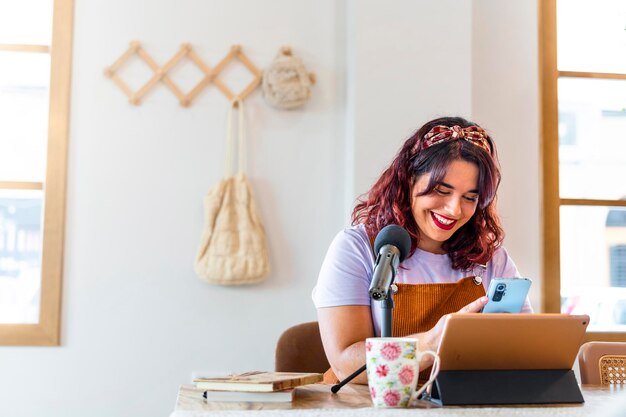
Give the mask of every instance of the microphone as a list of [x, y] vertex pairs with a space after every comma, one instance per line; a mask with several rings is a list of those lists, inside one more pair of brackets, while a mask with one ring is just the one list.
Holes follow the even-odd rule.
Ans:
[[384, 227], [378, 234], [375, 240], [374, 247], [374, 251], [377, 255], [374, 267], [374, 271], [369, 290], [370, 297], [375, 300], [384, 300], [388, 298], [389, 287], [393, 283], [398, 265], [402, 262], [410, 251], [411, 241], [409, 234], [405, 229], [395, 224], [391, 224]]

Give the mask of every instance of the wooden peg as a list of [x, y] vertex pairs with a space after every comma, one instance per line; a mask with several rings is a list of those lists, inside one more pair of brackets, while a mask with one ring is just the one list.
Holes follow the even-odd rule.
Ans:
[[292, 55], [292, 51], [291, 47], [287, 46], [283, 46], [281, 49], [281, 52], [283, 55], [290, 56]]
[[241, 46], [239, 45], [233, 45], [231, 48], [232, 51], [236, 53], [242, 52], [241, 51]]
[[309, 73], [309, 75], [308, 73], [309, 79], [311, 83], [311, 84], [315, 84], [316, 82], [316, 77], [315, 73]]

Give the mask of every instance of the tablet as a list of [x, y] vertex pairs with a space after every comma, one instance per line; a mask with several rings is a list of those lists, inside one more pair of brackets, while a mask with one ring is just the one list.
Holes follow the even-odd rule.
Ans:
[[438, 351], [440, 358], [440, 370], [470, 370], [571, 369], [583, 340], [590, 316], [584, 315], [542, 314], [504, 314], [454, 313], [449, 316], [445, 324]]

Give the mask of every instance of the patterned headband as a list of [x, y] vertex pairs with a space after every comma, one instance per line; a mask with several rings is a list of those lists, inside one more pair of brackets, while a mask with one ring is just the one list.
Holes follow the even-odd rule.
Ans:
[[480, 126], [471, 126], [463, 128], [457, 125], [450, 127], [443, 125], [437, 125], [430, 130], [424, 137], [421, 146], [422, 149], [426, 149], [434, 145], [452, 140], [458, 140], [463, 139], [473, 144], [482, 148], [491, 154], [491, 148], [487, 139], [488, 135]]

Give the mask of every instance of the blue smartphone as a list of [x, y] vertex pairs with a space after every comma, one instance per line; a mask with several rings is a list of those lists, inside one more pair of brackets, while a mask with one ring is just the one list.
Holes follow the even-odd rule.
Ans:
[[532, 281], [527, 278], [495, 278], [491, 280], [487, 293], [489, 300], [487, 304], [483, 307], [482, 313], [520, 313], [527, 297]]

